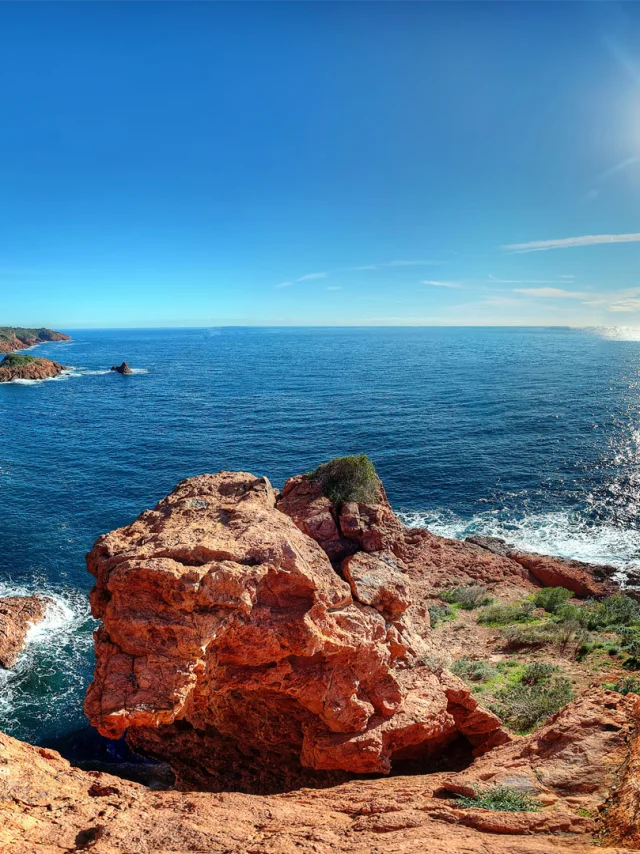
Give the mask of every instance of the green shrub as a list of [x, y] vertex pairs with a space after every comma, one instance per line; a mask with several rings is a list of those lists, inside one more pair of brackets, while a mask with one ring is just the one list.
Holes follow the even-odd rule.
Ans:
[[625, 677], [617, 682], [612, 686], [612, 690], [624, 695], [629, 693], [640, 694], [640, 679], [633, 677]]
[[448, 605], [439, 605], [435, 604], [428, 607], [430, 619], [431, 628], [435, 628], [439, 622], [449, 620], [455, 618], [455, 610]]
[[528, 685], [522, 683], [506, 686], [496, 694], [495, 703], [490, 706], [491, 710], [496, 714], [509, 726], [516, 731], [522, 733], [528, 731], [537, 726], [573, 699], [573, 690], [569, 681], [563, 677], [558, 677], [547, 683]]
[[507, 648], [515, 649], [520, 648], [537, 648], [548, 645], [558, 644], [563, 653], [570, 644], [578, 645], [584, 642], [587, 636], [583, 627], [576, 623], [566, 623], [560, 624], [552, 622], [522, 626], [508, 626], [502, 632]]
[[581, 606], [570, 604], [561, 605], [556, 612], [557, 619], [562, 622], [578, 622], [591, 631], [613, 627], [626, 627], [640, 621], [640, 609], [636, 601], [623, 594], [615, 594], [605, 599], [601, 602], [589, 601]]
[[308, 477], [320, 482], [324, 494], [337, 506], [347, 501], [355, 501], [365, 503], [374, 503], [378, 497], [379, 491], [379, 480], [372, 462], [365, 454], [351, 456], [337, 457], [317, 467]]
[[478, 622], [484, 624], [503, 625], [518, 622], [525, 622], [533, 619], [534, 603], [528, 600], [525, 600], [518, 603], [508, 604], [496, 603], [483, 608], [478, 617]]
[[498, 811], [519, 812], [534, 812], [540, 810], [540, 805], [536, 799], [530, 795], [505, 786], [495, 785], [497, 786], [476, 789], [474, 797], [457, 796], [456, 805], [465, 808], [479, 808]]
[[558, 667], [553, 665], [541, 662], [535, 662], [526, 666], [521, 677], [521, 682], [527, 685], [537, 685], [548, 680], [558, 671]]
[[472, 610], [490, 604], [493, 600], [487, 589], [480, 585], [469, 585], [456, 587], [443, 591], [439, 595], [444, 601], [451, 604], [458, 604], [465, 610]]
[[466, 681], [477, 682], [482, 682], [487, 681], [497, 675], [497, 671], [493, 668], [485, 661], [475, 661], [466, 656], [453, 663], [450, 671]]
[[562, 587], [550, 587], [539, 590], [536, 594], [534, 600], [536, 607], [542, 608], [549, 613], [555, 614], [559, 607], [565, 604], [573, 596], [572, 592]]

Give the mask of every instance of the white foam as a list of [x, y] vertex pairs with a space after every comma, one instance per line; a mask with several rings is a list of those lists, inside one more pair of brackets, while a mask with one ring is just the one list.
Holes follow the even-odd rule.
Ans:
[[430, 512], [407, 512], [399, 514], [407, 526], [414, 527], [428, 527], [434, 534], [459, 540], [476, 535], [499, 537], [523, 550], [584, 561], [596, 564], [609, 564], [618, 568], [620, 578], [624, 580], [625, 570], [640, 569], [640, 538], [636, 529], [586, 521], [579, 513], [563, 511], [526, 515], [519, 519], [506, 518], [498, 511], [487, 511], [475, 515], [468, 520], [446, 511], [435, 510]]

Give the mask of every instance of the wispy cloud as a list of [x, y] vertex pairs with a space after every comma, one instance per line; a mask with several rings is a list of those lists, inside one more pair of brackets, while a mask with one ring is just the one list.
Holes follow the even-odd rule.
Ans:
[[317, 272], [313, 273], [306, 274], [296, 279], [297, 282], [301, 282], [326, 278], [328, 274], [327, 272]]
[[431, 280], [422, 280], [422, 284], [441, 288], [456, 289], [462, 289], [463, 285], [459, 282], [453, 281]]
[[570, 299], [575, 299], [584, 300], [590, 295], [583, 292], [570, 291], [560, 288], [544, 287], [542, 288], [518, 288], [514, 289], [515, 293], [523, 294], [529, 296], [545, 298]]
[[344, 268], [345, 271], [363, 271], [374, 270], [378, 269], [380, 265], [376, 264], [368, 264], [364, 265], [356, 266]]
[[636, 242], [640, 242], [640, 233], [628, 233], [624, 234], [612, 234], [590, 235], [560, 239], [502, 245], [502, 249], [518, 253], [522, 253], [579, 247], [593, 245]]
[[340, 286], [331, 286], [327, 287], [328, 292], [329, 291], [337, 291], [342, 290], [342, 287]]
[[292, 286], [294, 282], [290, 281], [285, 281], [276, 285], [275, 288], [278, 289], [287, 288]]
[[490, 274], [488, 278], [490, 283], [494, 284], [542, 284], [546, 285], [557, 284], [563, 284], [562, 279], [573, 278], [573, 277], [560, 276], [560, 279], [550, 280], [535, 280], [513, 279], [504, 279], [496, 277]]
[[425, 266], [438, 265], [444, 262], [429, 260], [401, 260], [394, 260], [381, 265], [380, 266], [392, 267], [415, 266]]
[[632, 156], [615, 165], [598, 176], [598, 180], [604, 180], [624, 170], [638, 162], [639, 158], [636, 156]]

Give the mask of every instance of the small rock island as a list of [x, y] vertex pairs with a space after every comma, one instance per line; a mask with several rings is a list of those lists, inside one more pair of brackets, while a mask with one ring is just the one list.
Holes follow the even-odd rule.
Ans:
[[43, 358], [26, 355], [21, 355], [10, 353], [0, 363], [0, 383], [22, 379], [27, 380], [41, 380], [58, 376], [65, 370], [65, 366], [57, 362]]
[[110, 370], [118, 373], [122, 375], [131, 375], [133, 372], [131, 368], [125, 360], [121, 365], [112, 366]]

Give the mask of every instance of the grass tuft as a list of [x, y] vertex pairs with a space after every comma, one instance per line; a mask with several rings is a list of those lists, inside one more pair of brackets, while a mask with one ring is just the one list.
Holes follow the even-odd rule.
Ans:
[[544, 609], [547, 613], [555, 614], [560, 607], [566, 604], [569, 599], [573, 596], [572, 592], [562, 587], [550, 587], [539, 590], [536, 594], [534, 600], [535, 606]]
[[496, 693], [495, 702], [489, 707], [505, 723], [516, 732], [525, 733], [539, 725], [574, 698], [574, 694], [570, 681], [563, 677], [556, 677], [552, 681], [533, 684], [518, 683], [507, 686]]
[[528, 794], [506, 786], [495, 785], [497, 786], [477, 789], [474, 797], [458, 796], [456, 805], [465, 808], [479, 808], [498, 811], [517, 812], [537, 812], [540, 808], [540, 804], [535, 798]]
[[511, 623], [531, 621], [534, 617], [534, 603], [528, 600], [524, 600], [520, 602], [511, 604], [496, 603], [483, 608], [478, 617], [478, 622], [482, 624], [493, 625], [506, 625]]

